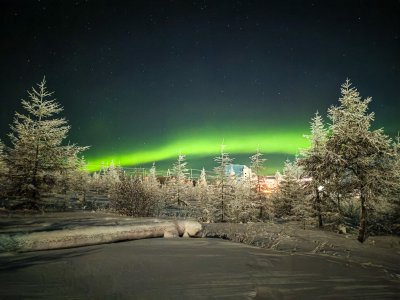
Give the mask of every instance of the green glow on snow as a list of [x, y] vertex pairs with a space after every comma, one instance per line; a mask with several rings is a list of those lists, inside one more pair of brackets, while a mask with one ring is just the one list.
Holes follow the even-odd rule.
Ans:
[[155, 145], [140, 149], [136, 148], [129, 152], [125, 150], [117, 154], [101, 156], [93, 159], [87, 158], [88, 170], [93, 171], [99, 170], [102, 162], [106, 163], [113, 161], [119, 163], [123, 166], [131, 166], [160, 161], [176, 157], [181, 153], [186, 155], [190, 161], [190, 156], [200, 156], [219, 155], [222, 139], [226, 146], [225, 151], [232, 154], [253, 153], [259, 148], [261, 152], [266, 154], [273, 153], [296, 154], [300, 148], [306, 148], [308, 144], [307, 140], [303, 136], [308, 130], [279, 130], [272, 132], [250, 132], [244, 130], [239, 133], [234, 130], [230, 130], [231, 133], [226, 134], [222, 136], [220, 132], [200, 131], [193, 131], [170, 138], [171, 142], [163, 145]]

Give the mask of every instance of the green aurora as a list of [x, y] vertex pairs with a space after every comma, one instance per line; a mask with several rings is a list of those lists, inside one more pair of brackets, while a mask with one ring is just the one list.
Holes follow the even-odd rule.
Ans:
[[[308, 141], [303, 135], [307, 133], [307, 129], [281, 129], [257, 132], [242, 128], [241, 130], [237, 129], [232, 129], [227, 133], [222, 136], [220, 131], [194, 130], [181, 134], [170, 137], [169, 142], [159, 145], [154, 144], [146, 147], [137, 147], [131, 151], [121, 150], [112, 155], [89, 156], [87, 160], [89, 171], [98, 171], [103, 163], [107, 164], [112, 161], [124, 167], [133, 166], [140, 166], [154, 162], [163, 161], [176, 158], [180, 154], [185, 154], [191, 158], [196, 157], [201, 157], [216, 156], [220, 151], [220, 146], [223, 141], [226, 146], [225, 151], [233, 155], [238, 154], [254, 154], [257, 148], [268, 157], [268, 154], [286, 154], [292, 156], [299, 152], [299, 149], [308, 147]], [[283, 165], [283, 160], [281, 163], [276, 165]]]

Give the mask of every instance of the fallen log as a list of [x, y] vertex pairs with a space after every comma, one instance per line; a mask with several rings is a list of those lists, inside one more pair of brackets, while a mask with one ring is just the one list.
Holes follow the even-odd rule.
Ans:
[[194, 237], [198, 236], [202, 228], [201, 224], [196, 221], [184, 220], [157, 220], [148, 224], [136, 224], [112, 226], [95, 226], [73, 229], [69, 229], [13, 234], [0, 234], [0, 252], [24, 252], [77, 247], [116, 242], [121, 241], [147, 238], [162, 237], [168, 238], [177, 237]]

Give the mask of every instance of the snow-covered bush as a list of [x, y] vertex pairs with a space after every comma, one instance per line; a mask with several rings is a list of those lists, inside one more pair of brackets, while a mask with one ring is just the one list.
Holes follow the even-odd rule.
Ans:
[[136, 217], [146, 217], [153, 216], [157, 214], [158, 207], [158, 203], [152, 198], [150, 193], [146, 190], [140, 180], [131, 178], [126, 175], [121, 175], [119, 182], [116, 182], [111, 189], [110, 194], [110, 200], [112, 209], [121, 214]]
[[108, 165], [103, 162], [98, 172], [94, 172], [91, 177], [88, 181], [89, 189], [99, 194], [109, 195], [111, 190], [116, 183], [120, 182], [120, 178], [124, 175], [124, 171], [120, 165], [115, 166], [114, 162], [113, 161]]

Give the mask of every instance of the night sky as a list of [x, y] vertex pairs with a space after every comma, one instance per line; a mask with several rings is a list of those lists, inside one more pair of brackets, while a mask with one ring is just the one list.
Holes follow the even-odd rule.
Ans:
[[0, 0], [0, 65], [1, 112], [0, 117], [0, 139], [9, 144], [7, 135], [15, 111], [21, 111], [20, 99], [26, 97], [26, 90], [46, 76], [48, 85], [65, 109], [63, 113], [72, 127], [68, 140], [92, 148], [84, 156], [93, 167], [104, 160], [114, 160], [125, 165], [147, 166], [156, 160], [160, 166], [166, 166], [181, 152], [186, 154], [190, 167], [211, 169], [222, 138], [237, 163], [249, 164], [247, 157], [259, 147], [266, 154], [268, 173], [274, 173], [287, 157], [292, 158], [299, 147], [305, 147], [310, 119], [317, 110], [324, 116], [329, 105], [337, 104], [341, 85], [348, 76], [364, 97], [373, 96], [371, 109], [376, 112], [376, 127], [382, 127], [393, 137], [400, 128], [400, 1], [127, 1], [8, 1]]

